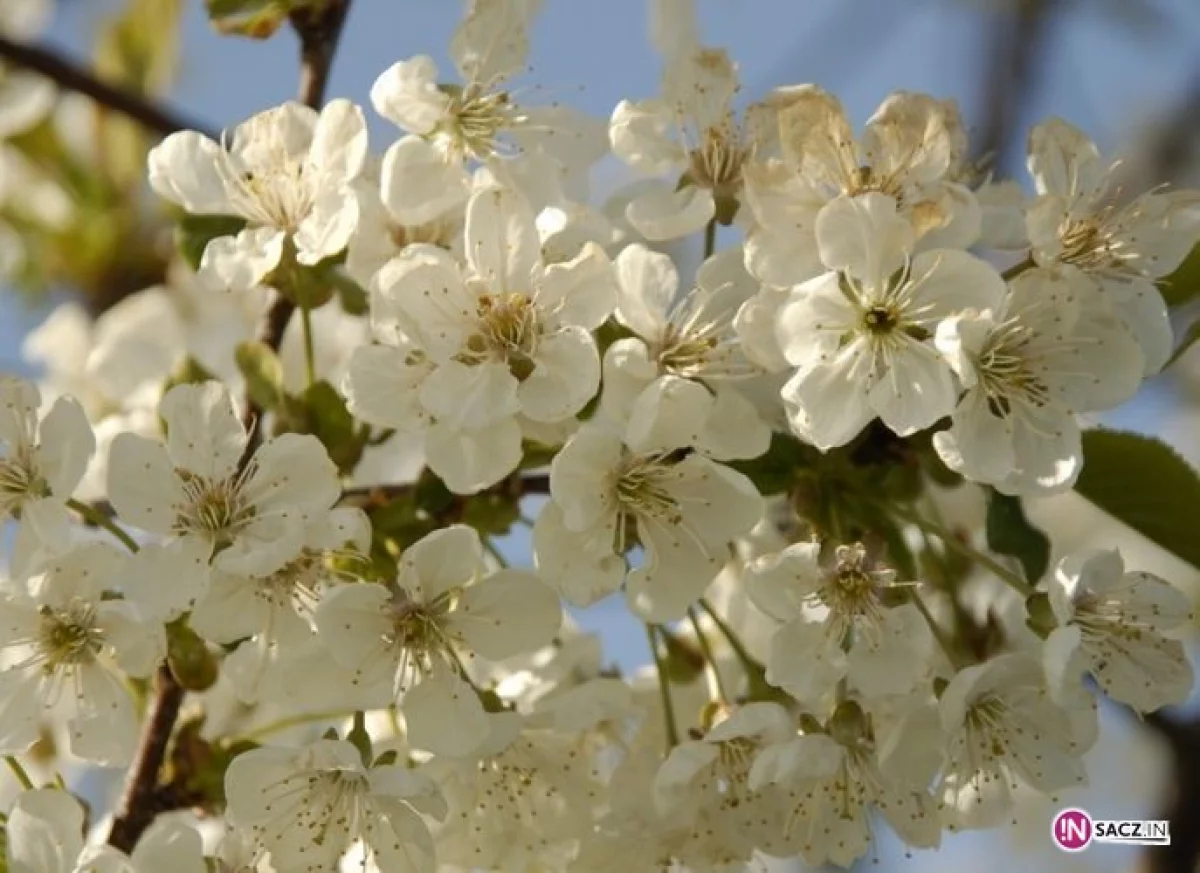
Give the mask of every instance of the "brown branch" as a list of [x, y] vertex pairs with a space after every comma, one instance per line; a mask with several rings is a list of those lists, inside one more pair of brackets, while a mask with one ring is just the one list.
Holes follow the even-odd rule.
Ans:
[[185, 694], [165, 662], [159, 668], [155, 677], [152, 700], [133, 766], [108, 837], [108, 843], [118, 849], [127, 853], [131, 852], [142, 834], [161, 810], [156, 800], [159, 796], [158, 776]]
[[[273, 350], [278, 351], [282, 343], [284, 332], [296, 308], [295, 302], [277, 292], [272, 292], [275, 296], [263, 316], [258, 329], [257, 340]], [[247, 392], [241, 411], [241, 419], [248, 436], [241, 460], [241, 468], [246, 467], [262, 440], [262, 421], [263, 411]]]
[[[384, 484], [345, 489], [342, 493], [341, 504], [362, 507], [377, 506], [412, 495], [419, 485], [415, 482], [396, 484]], [[549, 476], [544, 474], [522, 476], [518, 473], [506, 478], [496, 485], [473, 495], [462, 495], [455, 498], [464, 500], [492, 493], [507, 493], [517, 496], [536, 494], [545, 495], [550, 493]]]
[[1022, 107], [1036, 86], [1040, 63], [1054, 13], [1062, 0], [1008, 0], [1007, 8], [995, 14], [988, 30], [989, 49], [982, 85], [981, 104], [984, 108], [983, 124], [972, 139], [977, 160], [988, 160], [993, 167], [1003, 166], [1007, 151], [1015, 145], [1014, 139]]
[[301, 80], [298, 98], [309, 107], [318, 108], [323, 104], [329, 76], [340, 39], [340, 35], [352, 0], [325, 0], [327, 1], [296, 10], [290, 16], [291, 23], [299, 38], [301, 49]]
[[171, 111], [154, 103], [135, 91], [101, 81], [94, 73], [46, 48], [14, 41], [0, 33], [0, 59], [12, 64], [38, 73], [53, 81], [62, 88], [82, 94], [103, 105], [130, 118], [148, 129], [164, 136], [180, 130], [197, 130], [215, 138], [214, 134], [205, 130], [204, 126], [176, 115]]
[[1170, 821], [1171, 845], [1148, 847], [1141, 858], [1141, 868], [1148, 873], [1194, 873], [1200, 860], [1200, 719], [1161, 710], [1145, 715], [1142, 720], [1143, 725], [1162, 738], [1169, 752], [1171, 761], [1168, 792], [1156, 817]]
[[[156, 675], [154, 692], [138, 753], [130, 770], [126, 788], [109, 834], [108, 843], [129, 852], [158, 813], [162, 794], [159, 784], [160, 773], [184, 697], [184, 691], [164, 662]], [[324, 6], [291, 16], [301, 42], [301, 100], [316, 109], [322, 103], [330, 69], [350, 0], [329, 0]], [[260, 325], [259, 339], [277, 352], [286, 327], [296, 308], [294, 303], [277, 292]], [[243, 471], [261, 440], [262, 410], [248, 397], [241, 413], [248, 432], [247, 446], [238, 466]]]

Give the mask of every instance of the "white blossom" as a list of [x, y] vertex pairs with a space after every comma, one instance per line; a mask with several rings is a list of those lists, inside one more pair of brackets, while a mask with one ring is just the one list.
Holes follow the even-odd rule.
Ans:
[[426, 769], [445, 794], [449, 810], [444, 827], [437, 834], [439, 860], [466, 869], [534, 869], [560, 855], [588, 833], [598, 786], [569, 737], [548, 731], [527, 728], [517, 713], [501, 713], [489, 715], [490, 730], [484, 745], [470, 759], [435, 758]]
[[70, 706], [69, 737], [71, 751], [75, 756], [104, 765], [127, 764], [136, 744], [137, 719], [124, 676], [148, 677], [166, 650], [162, 625], [145, 619], [128, 601], [106, 599], [105, 593], [118, 588], [129, 559], [106, 544], [83, 544], [51, 560], [26, 586], [10, 582], [0, 593], [0, 724], [0, 749], [7, 753], [22, 753], [38, 739], [43, 714], [61, 701]]
[[1026, 225], [1034, 259], [1042, 266], [1066, 265], [1087, 275], [1096, 291], [1096, 304], [1108, 307], [1127, 325], [1142, 347], [1147, 375], [1158, 371], [1169, 358], [1174, 343], [1166, 306], [1154, 282], [1175, 270], [1200, 237], [1200, 192], [1193, 190], [1164, 191], [1156, 189], [1124, 202], [1112, 168], [1104, 164], [1094, 143], [1081, 130], [1058, 118], [1052, 118], [1033, 128], [1029, 138], [1028, 166], [1039, 195], [1026, 211]]
[[445, 814], [445, 803], [437, 787], [427, 777], [400, 764], [363, 765], [358, 749], [346, 741], [323, 739], [298, 749], [264, 746], [238, 755], [225, 773], [225, 788], [230, 823], [247, 831], [261, 848], [269, 852], [274, 869], [310, 873], [330, 871], [358, 839], [364, 841], [368, 856], [380, 869], [405, 873], [433, 873], [436, 869], [433, 842], [422, 814], [438, 818]]
[[569, 106], [525, 106], [505, 84], [524, 65], [528, 50], [528, 30], [538, 3], [528, 0], [473, 0], [451, 43], [451, 55], [462, 84], [440, 83], [437, 64], [426, 54], [395, 63], [378, 78], [371, 89], [371, 100], [378, 113], [409, 133], [387, 149], [382, 165], [382, 200], [393, 217], [406, 224], [425, 224], [463, 202], [470, 190], [468, 161], [494, 162], [527, 150], [544, 153], [574, 171], [583, 171], [603, 155], [602, 127]]
[[756, 221], [746, 242], [746, 263], [751, 272], [769, 286], [788, 287], [818, 275], [830, 263], [818, 254], [821, 244], [817, 221], [826, 204], [841, 198], [884, 197], [892, 202], [914, 241], [922, 241], [924, 247], [964, 248], [977, 238], [980, 227], [979, 209], [970, 191], [955, 179], [959, 150], [965, 137], [956, 107], [928, 96], [900, 91], [888, 97], [869, 120], [861, 140], [856, 141], [839, 100], [813, 84], [777, 88], [763, 104], [778, 116], [776, 142], [763, 142], [762, 155], [745, 168], [745, 196]]
[[601, 413], [636, 430], [653, 429], [643, 422], [671, 420], [681, 409], [660, 407], [681, 395], [702, 419], [689, 440], [699, 451], [717, 460], [758, 457], [767, 449], [771, 432], [753, 405], [739, 391], [737, 383], [760, 372], [745, 356], [732, 323], [740, 305], [754, 292], [753, 283], [742, 267], [740, 252], [733, 250], [708, 259], [699, 269], [695, 287], [680, 294], [678, 273], [670, 258], [637, 244], [626, 247], [614, 262], [620, 284], [616, 317], [637, 336], [615, 341], [605, 352]]
[[626, 207], [626, 217], [636, 230], [649, 240], [669, 240], [695, 233], [714, 220], [729, 225], [741, 199], [743, 166], [751, 153], [752, 127], [763, 120], [747, 117], [744, 125], [738, 125], [731, 106], [739, 87], [736, 65], [724, 50], [696, 46], [669, 58], [664, 72], [661, 98], [635, 102], [622, 100], [615, 109], [609, 125], [609, 136], [614, 154], [635, 169], [654, 176], [670, 173], [679, 178], [640, 186]]
[[940, 323], [935, 342], [966, 389], [953, 413], [951, 428], [934, 436], [934, 445], [945, 464], [973, 481], [989, 484], [1009, 494], [1047, 493], [1071, 487], [1084, 464], [1077, 414], [1110, 409], [1131, 398], [1141, 384], [1142, 352], [1127, 328], [1106, 309], [1095, 306], [1074, 280], [1035, 268], [1021, 274], [1010, 283], [1008, 295], [995, 310], [967, 310]]
[[996, 307], [1005, 292], [1002, 279], [989, 265], [959, 250], [935, 249], [911, 256], [912, 226], [897, 211], [893, 199], [876, 192], [833, 201], [819, 213], [816, 232], [822, 262], [829, 271], [796, 287], [779, 311], [776, 331], [782, 353], [795, 370], [782, 392], [793, 431], [823, 450], [846, 444], [877, 416], [898, 435], [906, 436], [926, 428], [953, 410], [958, 391], [952, 370], [931, 342], [940, 320], [965, 309]]
[[1183, 593], [1159, 577], [1143, 572], [1126, 572], [1120, 552], [1115, 550], [1078, 553], [1061, 560], [1047, 584], [1050, 604], [1060, 626], [1050, 634], [1043, 652], [1052, 692], [1067, 696], [1083, 672], [1089, 672], [1107, 695], [1144, 713], [1186, 701], [1194, 682], [1193, 668], [1180, 641], [1163, 635], [1185, 624], [1191, 617], [1191, 606]]
[[313, 265], [344, 250], [358, 221], [358, 202], [352, 183], [364, 165], [367, 149], [367, 131], [361, 110], [346, 100], [333, 100], [319, 112], [298, 103], [287, 103], [259, 114], [238, 126], [227, 143], [219, 144], [192, 130], [172, 134], [149, 153], [150, 186], [161, 196], [198, 215], [228, 215], [243, 218], [247, 224], [236, 236], [217, 236], [206, 245], [200, 265], [200, 276], [217, 287], [246, 291], [262, 283], [283, 260], [290, 245], [299, 264]]
[[556, 423], [574, 416], [596, 392], [600, 377], [599, 357], [591, 333], [612, 311], [616, 286], [610, 262], [599, 248], [591, 244], [569, 262], [546, 265], [542, 260], [532, 213], [521, 195], [493, 187], [476, 193], [468, 204], [465, 230], [467, 266], [465, 270], [444, 250], [426, 245], [410, 246], [379, 273], [372, 297], [372, 323], [378, 344], [359, 349], [350, 363], [346, 389], [352, 412], [378, 426], [423, 432], [428, 465], [456, 492], [469, 493], [497, 482], [515, 468], [521, 457], [521, 416], [540, 423]]
[[818, 543], [798, 543], [777, 554], [757, 558], [748, 564], [744, 575], [748, 595], [760, 610], [782, 623], [770, 636], [766, 680], [808, 704], [820, 704], [844, 680], [866, 697], [907, 693], [927, 676], [934, 641], [923, 617], [912, 603], [888, 604], [886, 598], [904, 591], [908, 585], [896, 582], [896, 571], [869, 563], [863, 545], [838, 546], [833, 566], [821, 567]]
[[957, 673], [942, 693], [939, 706], [942, 729], [946, 738], [946, 761], [939, 787], [947, 823], [964, 827], [995, 825], [1011, 808], [1013, 790], [1022, 783], [1044, 792], [1053, 792], [1086, 782], [1082, 756], [1096, 739], [1095, 707], [1073, 695], [1064, 707], [1054, 703], [1039, 661], [1025, 653], [1001, 654]]
[[487, 715], [463, 662], [478, 655], [496, 661], [539, 648], [552, 638], [561, 624], [561, 610], [552, 590], [529, 571], [510, 569], [487, 573], [478, 534], [468, 526], [452, 525], [428, 535], [404, 551], [395, 588], [370, 584], [344, 585], [331, 592], [317, 607], [315, 619], [319, 633], [332, 658], [354, 673], [354, 682], [368, 688], [379, 686], [386, 692], [403, 691], [402, 705], [410, 742], [416, 747], [451, 756], [468, 755], [486, 739], [489, 731]]
[[826, 732], [808, 732], [768, 746], [756, 756], [748, 780], [752, 788], [776, 784], [787, 791], [787, 814], [784, 836], [809, 865], [831, 862], [846, 867], [868, 851], [872, 835], [871, 814], [877, 812], [907, 846], [931, 847], [939, 844], [941, 832], [935, 804], [920, 780], [904, 778], [883, 768], [869, 719], [852, 701], [835, 712]]
[[11, 557], [11, 569], [17, 576], [33, 572], [39, 563], [67, 544], [70, 518], [66, 504], [83, 477], [95, 446], [95, 438], [86, 416], [78, 402], [71, 398], [58, 398], [44, 416], [39, 416], [40, 393], [32, 383], [7, 375], [0, 375], [0, 521], [16, 518], [19, 522]]
[[[617, 590], [624, 580], [630, 608], [651, 622], [678, 619], [703, 593], [729, 558], [732, 539], [752, 528], [761, 514], [761, 497], [745, 476], [680, 445], [640, 453], [599, 424], [581, 427], [556, 456], [551, 466], [550, 487], [552, 500], [541, 512], [534, 526], [534, 549], [539, 570], [572, 603], [586, 606]], [[625, 553], [635, 545], [634, 536], [643, 558], [627, 571]]]
[[[220, 382], [179, 385], [166, 394], [158, 408], [167, 428], [166, 444], [132, 434], [121, 434], [113, 442], [109, 464], [108, 493], [121, 519], [145, 531], [185, 541], [180, 548], [202, 552], [221, 571], [264, 575], [273, 573], [298, 555], [303, 547], [306, 522], [327, 512], [339, 494], [336, 470], [320, 442], [310, 435], [286, 434], [264, 442], [243, 467], [238, 466], [249, 438], [234, 410], [232, 398]], [[195, 590], [192, 599], [204, 592]]]

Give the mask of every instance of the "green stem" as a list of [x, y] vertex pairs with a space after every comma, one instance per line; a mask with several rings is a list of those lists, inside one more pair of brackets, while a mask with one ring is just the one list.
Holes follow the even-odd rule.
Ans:
[[932, 534], [940, 539], [944, 545], [982, 566], [1026, 598], [1034, 592], [1034, 588], [1019, 575], [1008, 569], [988, 555], [978, 550], [958, 537], [952, 532], [935, 523], [916, 514], [905, 511], [892, 511], [899, 517], [910, 522], [922, 530]]
[[34, 785], [30, 777], [15, 756], [9, 755], [5, 757], [5, 761], [12, 772], [24, 790], [32, 790]]
[[301, 306], [301, 316], [307, 385], [311, 387], [316, 381], [314, 340], [311, 319], [311, 311], [307, 306]]
[[1025, 259], [1002, 272], [1002, 278], [1006, 281], [1013, 279], [1037, 265], [1032, 258], [1027, 256]]
[[697, 602], [702, 610], [708, 615], [727, 642], [742, 665], [750, 672], [761, 670], [761, 665], [753, 658], [732, 629], [719, 615], [715, 609], [707, 600], [702, 598]]
[[371, 436], [367, 441], [367, 445], [374, 446], [379, 446], [384, 444], [396, 434], [395, 428], [385, 428], [377, 434]]
[[497, 563], [502, 568], [508, 568], [510, 564], [489, 536], [482, 536], [481, 541], [484, 548], [488, 553]]
[[659, 650], [658, 640], [659, 636], [655, 625], [645, 624], [651, 654], [654, 660], [656, 668], [661, 702], [664, 713], [664, 725], [667, 738], [668, 752], [679, 744], [680, 738], [669, 686], [669, 678], [665, 661]]
[[937, 622], [922, 598], [916, 592], [912, 592], [911, 600], [925, 620], [933, 636], [943, 651], [950, 663], [956, 670], [963, 666], [961, 658], [955, 650], [951, 641]]
[[707, 671], [711, 678], [712, 685], [720, 702], [728, 704], [730, 700], [726, 692], [719, 672], [718, 665], [707, 638], [701, 626], [698, 615], [694, 607], [688, 607], [688, 617], [696, 635], [697, 641], [707, 665]]
[[706, 259], [712, 256], [715, 252], [716, 234], [716, 219], [712, 218], [707, 224], [705, 228], [704, 243], [704, 258]]
[[315, 722], [343, 719], [354, 715], [353, 711], [337, 710], [295, 715], [283, 718], [254, 729], [240, 736], [237, 740], [246, 741], [256, 741], [283, 730]]
[[139, 547], [132, 537], [111, 519], [92, 506], [72, 498], [66, 502], [67, 507], [79, 514], [83, 520], [92, 525], [107, 530], [133, 553], [139, 551]]

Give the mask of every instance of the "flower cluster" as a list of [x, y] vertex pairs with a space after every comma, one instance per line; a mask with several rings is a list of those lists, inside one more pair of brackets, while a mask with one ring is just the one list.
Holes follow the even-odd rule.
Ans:
[[[376, 80], [369, 102], [400, 133], [379, 155], [370, 150], [365, 110], [347, 100], [269, 108], [216, 141], [190, 130], [169, 136], [148, 155], [152, 190], [188, 215], [196, 270], [129, 298], [96, 321], [65, 307], [30, 339], [26, 352], [46, 366], [43, 384], [0, 377], [0, 517], [16, 522], [0, 603], [0, 754], [54, 771], [61, 759], [150, 770], [155, 809], [129, 839], [84, 838], [84, 810], [61, 782], [24, 790], [6, 816], [7, 870], [36, 873], [94, 870], [327, 873], [346, 863], [381, 873], [751, 869], [768, 856], [847, 866], [871, 851], [873, 822], [882, 820], [911, 848], [938, 847], [944, 831], [1002, 825], [1026, 791], [1050, 794], [1085, 783], [1083, 757], [1098, 737], [1097, 692], [1142, 714], [1186, 699], [1193, 672], [1177, 634], [1191, 615], [1186, 595], [1155, 575], [1127, 570], [1118, 551], [1080, 552], [1023, 572], [938, 517], [943, 485], [1005, 502], [1070, 490], [1084, 465], [1080, 417], [1124, 404], [1173, 352], [1168, 310], [1156, 286], [1200, 239], [1200, 192], [1160, 190], [1128, 198], [1083, 132], [1052, 118], [1029, 135], [1030, 192], [977, 171], [955, 105], [906, 91], [889, 95], [857, 136], [836, 97], [812, 85], [783, 86], [743, 106], [735, 63], [725, 51], [682, 38], [665, 47], [661, 94], [617, 105], [607, 126], [563, 106], [529, 104], [512, 83], [526, 64], [534, 0], [472, 0], [451, 44], [452, 82], [426, 55], [398, 62]], [[623, 676], [566, 613], [619, 593], [647, 632], [654, 669]], [[164, 691], [184, 698], [181, 720], [157, 737], [171, 758], [149, 761], [138, 732], [165, 730], [137, 699]], [[609, 152], [643, 177], [597, 207], [588, 194], [588, 170]], [[966, 588], [1007, 609], [1001, 629], [973, 621]], [[695, 235], [705, 240], [698, 264], [653, 247]], [[512, 531], [525, 527], [532, 554], [510, 567]], [[261, 313], [287, 329], [257, 333]], [[130, 809], [113, 809], [128, 836]]]

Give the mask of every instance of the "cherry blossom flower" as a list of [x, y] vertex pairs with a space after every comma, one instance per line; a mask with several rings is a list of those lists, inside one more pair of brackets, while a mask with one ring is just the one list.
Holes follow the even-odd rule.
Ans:
[[218, 287], [245, 291], [262, 283], [283, 260], [289, 245], [298, 263], [311, 266], [344, 250], [358, 221], [358, 203], [352, 184], [364, 165], [367, 149], [367, 134], [362, 110], [345, 100], [333, 100], [320, 113], [298, 103], [287, 103], [257, 115], [236, 128], [228, 143], [219, 144], [191, 130], [172, 134], [149, 153], [150, 186], [161, 196], [198, 215], [229, 215], [244, 218], [248, 225], [235, 236], [218, 236], [207, 244], [200, 265], [201, 278]]
[[10, 376], [0, 374], [0, 520], [16, 518], [19, 522], [11, 558], [11, 570], [19, 576], [33, 572], [38, 564], [66, 544], [69, 538], [70, 517], [66, 504], [83, 477], [95, 446], [95, 438], [86, 416], [76, 399], [65, 397], [57, 399], [45, 416], [39, 417], [40, 393], [32, 383]]
[[129, 602], [107, 599], [104, 594], [118, 587], [129, 558], [105, 544], [85, 544], [56, 557], [24, 586], [10, 582], [0, 593], [0, 649], [6, 654], [0, 674], [0, 749], [7, 753], [22, 753], [37, 740], [43, 712], [63, 701], [70, 707], [69, 740], [73, 755], [103, 765], [124, 765], [130, 758], [136, 745], [137, 719], [124, 676], [148, 677], [166, 650], [162, 626], [143, 617]]
[[225, 788], [231, 824], [246, 830], [260, 847], [270, 853], [272, 868], [316, 873], [331, 870], [358, 839], [366, 843], [367, 855], [380, 869], [432, 873], [436, 868], [432, 838], [421, 815], [444, 816], [446, 804], [430, 779], [398, 763], [364, 766], [358, 750], [348, 742], [326, 738], [297, 749], [265, 746], [238, 755], [225, 774]]
[[952, 411], [958, 394], [952, 371], [931, 341], [940, 321], [964, 308], [994, 308], [1004, 295], [1004, 282], [991, 267], [963, 251], [937, 248], [911, 257], [912, 226], [898, 214], [893, 200], [880, 193], [836, 200], [821, 211], [817, 224], [817, 242], [827, 272], [793, 289], [791, 299], [780, 308], [776, 330], [781, 351], [795, 370], [782, 392], [793, 431], [823, 450], [845, 444], [876, 416], [900, 437], [926, 428]]
[[395, 589], [372, 584], [342, 585], [322, 600], [315, 613], [316, 627], [332, 658], [355, 673], [355, 682], [367, 687], [381, 687], [385, 694], [403, 691], [402, 704], [410, 742], [416, 747], [451, 756], [466, 756], [486, 739], [489, 729], [486, 711], [470, 682], [463, 659], [478, 656], [500, 660], [537, 649], [552, 638], [561, 624], [561, 610], [553, 591], [529, 571], [506, 569], [487, 574], [478, 533], [464, 525], [453, 525], [428, 535], [405, 551]]
[[1153, 191], [1123, 203], [1113, 169], [1103, 163], [1096, 145], [1079, 129], [1055, 117], [1035, 127], [1030, 133], [1028, 165], [1039, 195], [1026, 211], [1026, 225], [1034, 259], [1042, 266], [1066, 265], [1087, 275], [1096, 291], [1097, 304], [1110, 308], [1134, 334], [1142, 348], [1146, 374], [1157, 372], [1169, 358], [1174, 343], [1166, 306], [1154, 282], [1174, 271], [1192, 248], [1200, 231], [1200, 190]]
[[238, 468], [248, 440], [227, 389], [218, 382], [178, 385], [163, 398], [159, 410], [168, 430], [165, 444], [133, 434], [121, 434], [112, 442], [107, 491], [119, 516], [130, 524], [157, 535], [184, 540], [185, 551], [202, 547], [217, 569], [235, 573], [272, 574], [298, 555], [303, 547], [306, 521], [328, 511], [339, 495], [336, 469], [320, 442], [310, 435], [288, 434], [266, 441], [243, 468]]
[[1191, 619], [1191, 607], [1183, 593], [1161, 578], [1145, 572], [1126, 572], [1120, 553], [1114, 550], [1075, 554], [1061, 560], [1047, 584], [1051, 607], [1060, 625], [1046, 641], [1044, 656], [1052, 691], [1065, 697], [1084, 672], [1092, 674], [1105, 694], [1142, 712], [1151, 712], [1163, 706], [1184, 703], [1194, 683], [1193, 669], [1180, 641], [1163, 635]]

